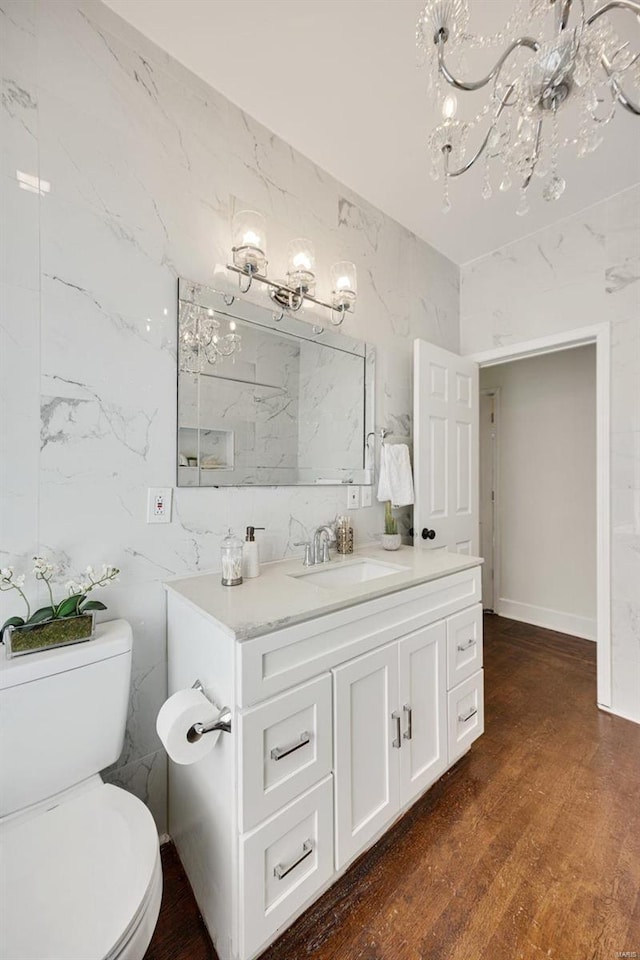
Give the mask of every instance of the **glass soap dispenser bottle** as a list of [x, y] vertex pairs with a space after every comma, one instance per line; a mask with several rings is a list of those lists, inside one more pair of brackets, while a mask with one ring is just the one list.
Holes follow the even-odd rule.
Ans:
[[221, 550], [222, 576], [221, 581], [223, 586], [233, 586], [242, 584], [243, 580], [242, 574], [243, 560], [243, 542], [235, 536], [230, 528], [228, 534], [222, 541]]
[[248, 526], [246, 529], [246, 538], [243, 547], [243, 576], [246, 578], [254, 578], [258, 577], [260, 572], [258, 544], [255, 539], [255, 530], [263, 530], [266, 528], [260, 527]]

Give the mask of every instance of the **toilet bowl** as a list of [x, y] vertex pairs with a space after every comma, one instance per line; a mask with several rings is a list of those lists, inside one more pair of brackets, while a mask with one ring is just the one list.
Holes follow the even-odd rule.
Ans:
[[[127, 791], [104, 782], [95, 771], [96, 760], [102, 764], [106, 753], [119, 755], [124, 731], [123, 696], [109, 697], [130, 681], [131, 630], [122, 620], [101, 626], [97, 639], [68, 651], [52, 651], [10, 661], [0, 651], [0, 772], [0, 809], [4, 815], [0, 820], [0, 960], [143, 960], [158, 918], [162, 891], [162, 876], [157, 829], [147, 806]], [[79, 726], [78, 706], [84, 711], [85, 729], [75, 738], [71, 718]], [[86, 693], [96, 698], [96, 715], [91, 713]], [[48, 717], [48, 726], [38, 727], [42, 706]], [[23, 737], [27, 716], [30, 738]], [[119, 715], [110, 717], [110, 703]], [[62, 788], [49, 795], [50, 786]], [[89, 775], [77, 781], [79, 771]]]

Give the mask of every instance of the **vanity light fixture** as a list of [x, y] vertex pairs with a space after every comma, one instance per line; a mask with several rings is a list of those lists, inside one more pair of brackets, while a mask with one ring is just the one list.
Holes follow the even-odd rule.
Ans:
[[354, 311], [357, 292], [356, 265], [345, 260], [334, 264], [331, 269], [332, 290], [331, 301], [316, 298], [315, 253], [313, 243], [307, 239], [297, 239], [290, 242], [288, 250], [288, 265], [286, 281], [273, 281], [267, 278], [266, 240], [265, 219], [261, 214], [254, 211], [240, 211], [234, 216], [232, 230], [234, 244], [232, 248], [233, 262], [227, 265], [227, 269], [237, 273], [240, 292], [247, 294], [254, 280], [267, 286], [271, 299], [281, 307], [292, 312], [300, 310], [305, 301], [330, 310], [332, 325], [342, 325], [345, 313]]

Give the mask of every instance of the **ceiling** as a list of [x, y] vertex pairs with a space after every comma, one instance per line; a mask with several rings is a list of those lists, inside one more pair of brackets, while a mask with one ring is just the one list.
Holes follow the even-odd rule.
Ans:
[[[427, 99], [425, 69], [416, 67], [415, 24], [421, 8], [420, 0], [105, 0], [108, 6], [224, 95], [334, 176], [456, 262], [465, 263], [561, 219], [640, 181], [640, 121], [621, 109], [606, 131], [605, 142], [595, 154], [579, 161], [569, 148], [561, 156], [561, 171], [569, 184], [563, 198], [551, 204], [540, 198], [540, 180], [528, 216], [516, 217], [517, 191], [501, 194], [496, 188], [492, 200], [481, 199], [481, 172], [478, 168], [451, 184], [452, 211], [442, 214], [441, 182], [434, 183], [429, 176], [426, 142], [430, 130], [440, 119], [440, 108]], [[472, 0], [470, 29], [485, 33], [500, 27], [513, 7], [513, 0]], [[478, 51], [472, 64], [483, 74], [489, 69], [488, 51]], [[481, 92], [472, 106], [474, 114], [483, 102]]]

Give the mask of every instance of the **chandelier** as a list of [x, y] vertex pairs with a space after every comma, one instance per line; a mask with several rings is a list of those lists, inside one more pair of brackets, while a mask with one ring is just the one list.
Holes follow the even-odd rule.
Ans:
[[206, 369], [207, 364], [213, 365], [225, 358], [241, 350], [241, 336], [237, 333], [235, 320], [229, 320], [227, 332], [221, 333], [221, 324], [212, 309], [204, 308], [193, 302], [181, 300], [179, 318], [179, 342], [180, 368], [182, 372], [199, 373]]
[[[620, 106], [640, 116], [640, 102], [629, 95], [629, 89], [640, 86], [640, 55], [616, 34], [611, 22], [611, 12], [622, 11], [640, 21], [640, 1], [608, 0], [588, 13], [586, 0], [517, 0], [511, 19], [496, 36], [480, 36], [468, 33], [469, 0], [428, 0], [419, 18], [416, 33], [420, 61], [428, 63], [430, 91], [442, 105], [442, 121], [429, 136], [433, 180], [444, 178], [443, 213], [450, 211], [449, 182], [482, 163], [482, 197], [491, 198], [495, 181], [504, 192], [515, 182], [520, 193], [516, 214], [523, 216], [529, 209], [529, 193], [534, 177], [542, 179], [542, 195], [546, 201], [558, 200], [567, 185], [560, 171], [560, 150], [573, 146], [581, 158], [593, 152], [602, 144], [604, 129]], [[489, 74], [479, 79], [459, 80], [457, 71], [466, 72], [466, 53], [471, 49], [498, 47], [502, 49]], [[457, 98], [451, 90], [470, 92], [487, 89], [484, 105], [473, 119], [466, 123], [457, 119]]]

